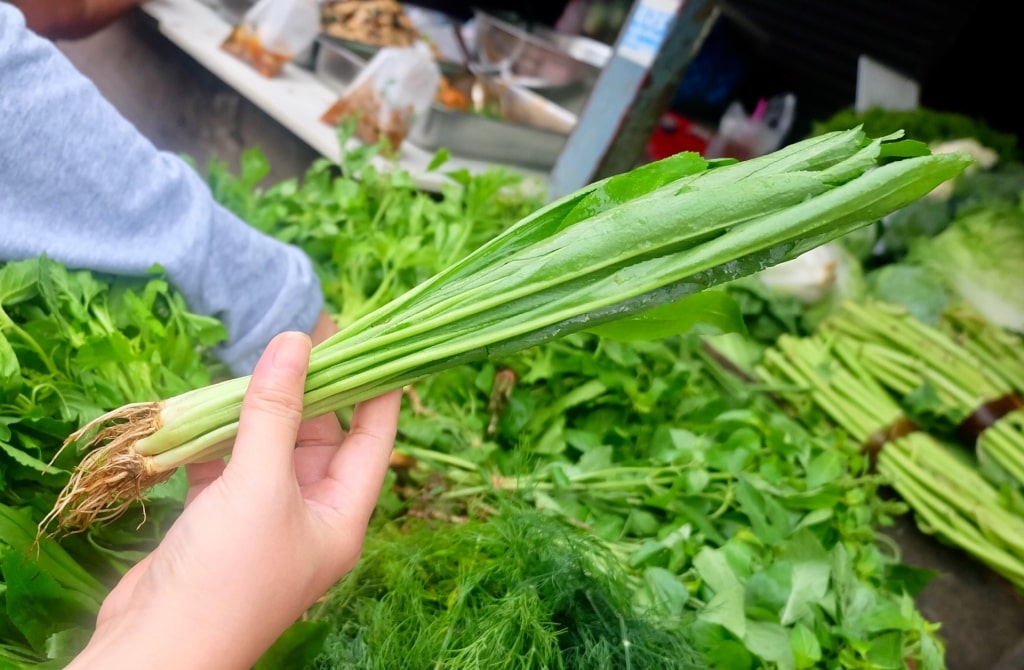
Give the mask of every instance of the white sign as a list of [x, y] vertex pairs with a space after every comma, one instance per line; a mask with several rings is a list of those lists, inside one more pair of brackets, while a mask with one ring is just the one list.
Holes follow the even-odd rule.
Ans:
[[623, 29], [622, 36], [617, 47], [617, 54], [646, 68], [652, 64], [683, 1], [684, 0], [641, 0], [632, 13], [629, 22]]

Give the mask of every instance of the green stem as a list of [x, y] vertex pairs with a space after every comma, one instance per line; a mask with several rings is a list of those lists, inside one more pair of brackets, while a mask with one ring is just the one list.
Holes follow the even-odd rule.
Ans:
[[61, 375], [50, 356], [46, 354], [37, 341], [26, 331], [13, 321], [0, 305], [0, 329], [4, 329], [9, 330], [18, 336], [41, 360], [46, 367], [49, 373], [56, 376]]

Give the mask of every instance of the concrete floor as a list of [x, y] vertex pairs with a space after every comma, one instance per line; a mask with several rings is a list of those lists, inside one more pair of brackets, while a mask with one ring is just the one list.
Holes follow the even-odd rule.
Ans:
[[[83, 73], [92, 78], [104, 95], [159, 148], [190, 155], [201, 166], [214, 156], [236, 166], [242, 150], [257, 145], [269, 156], [272, 170], [268, 183], [300, 175], [317, 155], [299, 140], [160, 36], [143, 15], [133, 15], [85, 40], [61, 43], [60, 47]], [[950, 670], [1018, 670], [1024, 667], [1024, 650], [1016, 647], [1024, 637], [1024, 600], [1005, 581], [958, 552], [918, 532], [909, 519], [903, 519], [889, 533], [900, 543], [906, 563], [933, 570], [941, 575], [919, 596], [919, 605], [926, 617], [942, 624]]]

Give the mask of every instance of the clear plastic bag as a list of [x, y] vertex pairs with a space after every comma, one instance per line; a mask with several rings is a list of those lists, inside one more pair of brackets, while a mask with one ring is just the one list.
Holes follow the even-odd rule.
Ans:
[[422, 42], [410, 47], [386, 47], [377, 52], [339, 98], [322, 116], [322, 122], [336, 126], [346, 119], [357, 118], [355, 136], [367, 144], [376, 144], [382, 140], [393, 150], [398, 150], [414, 122], [425, 114], [436, 95], [441, 79], [441, 72], [428, 46]]
[[320, 32], [320, 6], [318, 0], [261, 0], [249, 9], [222, 44], [222, 48], [251, 65], [264, 76], [272, 77], [279, 73], [283, 66], [311, 47]]
[[721, 119], [716, 134], [712, 137], [704, 154], [708, 158], [728, 157], [743, 160], [771, 153], [780, 147], [794, 120], [796, 101], [795, 95], [788, 93], [766, 100], [762, 99], [749, 117], [742, 104], [736, 101], [729, 105]]

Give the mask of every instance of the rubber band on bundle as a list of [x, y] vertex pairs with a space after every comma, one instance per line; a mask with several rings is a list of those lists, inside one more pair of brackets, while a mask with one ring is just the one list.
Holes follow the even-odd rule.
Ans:
[[969, 443], [974, 444], [984, 431], [996, 423], [1002, 418], [1015, 410], [1024, 408], [1024, 400], [1016, 392], [1012, 392], [982, 404], [967, 416], [957, 427], [958, 434]]
[[884, 446], [889, 443], [921, 429], [906, 417], [900, 417], [889, 425], [874, 432], [865, 441], [862, 447], [862, 451], [867, 454], [872, 471], [875, 470], [878, 456]]

